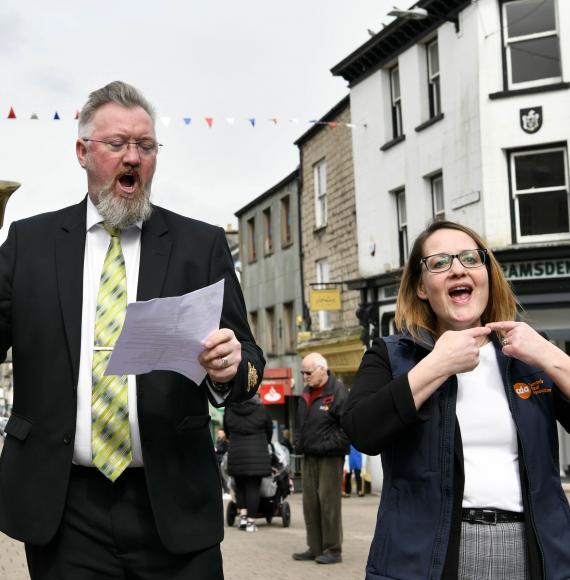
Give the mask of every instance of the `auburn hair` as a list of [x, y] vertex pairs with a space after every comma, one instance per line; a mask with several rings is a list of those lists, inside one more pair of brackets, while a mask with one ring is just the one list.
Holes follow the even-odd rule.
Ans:
[[396, 305], [395, 322], [399, 332], [408, 331], [414, 338], [418, 338], [420, 329], [426, 330], [437, 338], [437, 318], [428, 301], [420, 299], [416, 292], [421, 281], [422, 269], [423, 246], [426, 241], [434, 232], [444, 229], [457, 230], [463, 232], [473, 239], [479, 249], [487, 249], [485, 264], [488, 272], [489, 282], [489, 299], [481, 318], [482, 326], [489, 322], [508, 320], [514, 320], [517, 312], [517, 301], [511, 286], [504, 274], [500, 265], [492, 252], [477, 233], [469, 227], [450, 221], [434, 221], [416, 238], [404, 269], [400, 285]]

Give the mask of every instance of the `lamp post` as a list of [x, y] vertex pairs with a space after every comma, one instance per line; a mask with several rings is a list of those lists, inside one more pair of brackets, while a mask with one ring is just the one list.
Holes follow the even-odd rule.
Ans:
[[0, 180], [0, 228], [2, 227], [4, 218], [4, 214], [7, 202], [11, 194], [15, 192], [19, 188], [21, 184], [17, 182]]
[[459, 15], [451, 16], [433, 12], [421, 7], [415, 7], [408, 9], [399, 9], [398, 7], [394, 7], [387, 15], [408, 20], [423, 20], [431, 17], [454, 23], [457, 34], [460, 30], [459, 25]]

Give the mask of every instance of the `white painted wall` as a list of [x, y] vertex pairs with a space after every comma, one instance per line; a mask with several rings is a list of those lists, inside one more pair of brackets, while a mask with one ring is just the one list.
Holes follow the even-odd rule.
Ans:
[[[489, 94], [504, 90], [499, 4], [497, 0], [479, 0], [461, 12], [461, 33], [456, 34], [453, 23], [443, 23], [438, 32], [443, 120], [418, 133], [414, 128], [428, 119], [426, 58], [424, 44], [414, 45], [398, 57], [405, 141], [384, 152], [379, 148], [391, 138], [390, 95], [387, 69], [377, 71], [351, 89], [351, 110], [355, 124], [367, 123], [367, 128], [353, 131], [353, 138], [360, 275], [367, 278], [399, 267], [396, 206], [390, 192], [403, 185], [406, 189], [409, 246], [431, 218], [431, 200], [427, 176], [439, 170], [443, 172], [446, 218], [467, 224], [482, 234], [494, 249], [511, 244], [511, 221], [506, 150], [531, 145], [542, 146], [554, 142], [570, 140], [570, 91], [564, 90], [491, 100]], [[570, 2], [559, 1], [557, 6], [564, 82], [569, 79], [570, 53]], [[519, 123], [519, 109], [542, 104], [544, 115], [543, 128], [535, 134], [523, 133]], [[480, 201], [452, 211], [452, 204], [459, 197], [480, 191]], [[373, 257], [368, 250], [373, 241], [377, 249]]]

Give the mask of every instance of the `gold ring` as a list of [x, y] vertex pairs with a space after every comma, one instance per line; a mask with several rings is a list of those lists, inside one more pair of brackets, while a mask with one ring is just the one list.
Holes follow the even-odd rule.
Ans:
[[503, 346], [508, 346], [510, 344], [508, 338], [506, 337], [502, 339], [502, 342], [501, 340]]
[[228, 367], [229, 365], [229, 361], [227, 357], [222, 357], [221, 360], [221, 367], [224, 368]]

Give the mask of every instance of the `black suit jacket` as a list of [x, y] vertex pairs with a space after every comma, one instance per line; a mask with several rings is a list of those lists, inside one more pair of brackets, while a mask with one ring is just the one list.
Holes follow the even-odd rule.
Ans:
[[[12, 346], [14, 381], [13, 411], [5, 429], [7, 435], [0, 461], [0, 530], [15, 538], [32, 544], [45, 544], [53, 537], [62, 518], [72, 462], [76, 423], [77, 389], [80, 353], [84, 255], [86, 234], [86, 199], [77, 205], [13, 223], [0, 250], [0, 358]], [[158, 532], [167, 549], [176, 554], [194, 551], [219, 543], [223, 537], [223, 512], [218, 468], [209, 428], [208, 389], [175, 372], [156, 371], [137, 377], [137, 406], [145, 474]], [[261, 379], [265, 360], [249, 329], [243, 297], [223, 230], [155, 206], [152, 216], [142, 227], [138, 290], [138, 300], [181, 295], [226, 278], [221, 326], [233, 329], [242, 346], [242, 361], [226, 402], [245, 400], [254, 394]]]

